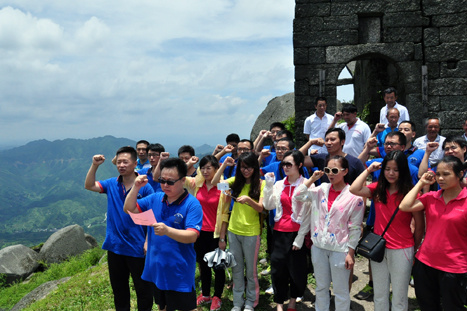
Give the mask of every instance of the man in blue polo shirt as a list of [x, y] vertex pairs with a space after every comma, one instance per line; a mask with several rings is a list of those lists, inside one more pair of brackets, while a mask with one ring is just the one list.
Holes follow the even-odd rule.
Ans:
[[142, 278], [155, 284], [155, 300], [160, 310], [193, 310], [197, 308], [196, 302], [195, 281], [196, 256], [194, 248], [194, 243], [198, 238], [202, 223], [202, 208], [198, 200], [187, 192], [183, 187], [187, 173], [187, 166], [183, 160], [176, 158], [171, 158], [160, 161], [161, 174], [159, 180], [164, 193], [159, 193], [137, 200], [138, 191], [148, 183], [147, 176], [141, 175], [136, 178], [134, 185], [127, 197], [124, 206], [125, 212], [135, 213], [152, 210], [154, 214], [156, 221], [148, 232], [148, 248], [146, 261]]
[[147, 175], [148, 177], [148, 181], [149, 185], [151, 185], [155, 193], [156, 192], [162, 192], [161, 186], [160, 186], [159, 182], [153, 179], [153, 172], [158, 164], [161, 157], [161, 153], [165, 152], [165, 148], [161, 144], [157, 143], [156, 144], [152, 144], [148, 145], [147, 150], [148, 158], [151, 165], [149, 168], [143, 168], [137, 172], [141, 175]]
[[[142, 280], [141, 276], [144, 267], [145, 257], [143, 247], [146, 235], [146, 227], [135, 225], [131, 218], [122, 210], [125, 198], [131, 189], [138, 174], [134, 171], [137, 165], [137, 151], [132, 147], [121, 147], [116, 154], [116, 165], [120, 176], [101, 181], [96, 181], [96, 172], [98, 168], [105, 160], [104, 155], [93, 155], [92, 164], [85, 179], [85, 189], [96, 192], [107, 194], [107, 222], [106, 237], [102, 248], [108, 251], [108, 265], [110, 281], [114, 296], [115, 310], [130, 310], [130, 290], [128, 282], [131, 273], [137, 296], [138, 310], [152, 310], [154, 286], [149, 282]], [[147, 185], [138, 189], [135, 195], [142, 198], [154, 192], [151, 186]]]
[[136, 147], [137, 155], [138, 157], [136, 170], [139, 170], [150, 167], [150, 161], [149, 163], [147, 149], [149, 142], [145, 140], [141, 140], [137, 142]]

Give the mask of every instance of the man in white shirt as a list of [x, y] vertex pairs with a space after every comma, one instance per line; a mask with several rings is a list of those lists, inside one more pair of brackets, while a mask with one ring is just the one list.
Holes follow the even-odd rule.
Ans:
[[[333, 116], [327, 113], [326, 114], [327, 102], [325, 97], [317, 97], [315, 102], [315, 106], [316, 112], [307, 118], [304, 123], [304, 134], [308, 134], [308, 141], [316, 138], [320, 138], [324, 139], [326, 132], [333, 120]], [[312, 145], [308, 151], [309, 155], [311, 150], [318, 150], [318, 153], [326, 153], [327, 155], [327, 150], [325, 146]]]
[[[357, 117], [357, 109], [355, 105], [349, 104], [345, 104], [342, 109], [342, 112], [337, 112], [334, 117], [332, 122], [329, 128], [337, 127], [343, 129], [346, 135], [345, 143], [343, 148], [343, 152], [351, 155], [358, 158], [364, 147], [366, 142], [371, 135], [371, 131], [368, 125]], [[342, 123], [336, 126], [337, 121], [343, 118], [346, 123]]]
[[430, 154], [429, 160], [430, 166], [436, 165], [439, 160], [441, 160], [444, 155], [444, 151], [442, 147], [445, 137], [439, 135], [440, 127], [440, 120], [437, 118], [431, 118], [426, 121], [425, 125], [426, 131], [426, 135], [423, 136], [416, 139], [413, 144], [415, 146], [419, 149], [426, 150], [426, 146], [428, 142], [435, 142], [439, 143], [439, 147], [435, 151]]
[[390, 87], [383, 91], [384, 96], [383, 98], [386, 104], [380, 111], [380, 122], [378, 123], [382, 123], [384, 124], [388, 123], [387, 114], [388, 109], [395, 108], [399, 111], [400, 117], [399, 116], [398, 126], [402, 121], [406, 121], [410, 120], [408, 111], [406, 107], [397, 103], [397, 91], [394, 87]]

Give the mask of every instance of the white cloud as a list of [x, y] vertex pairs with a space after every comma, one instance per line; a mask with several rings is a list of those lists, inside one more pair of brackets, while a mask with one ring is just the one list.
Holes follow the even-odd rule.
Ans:
[[0, 12], [0, 85], [0, 140], [9, 142], [39, 139], [86, 138], [110, 134], [137, 139], [141, 136], [160, 141], [166, 138], [177, 140], [192, 134], [193, 144], [222, 142], [226, 134], [237, 131], [242, 137], [247, 137], [255, 120], [271, 98], [293, 91], [292, 23], [294, 7], [294, 0], [223, 1], [216, 0], [196, 1], [78, 1], [6, 1]]

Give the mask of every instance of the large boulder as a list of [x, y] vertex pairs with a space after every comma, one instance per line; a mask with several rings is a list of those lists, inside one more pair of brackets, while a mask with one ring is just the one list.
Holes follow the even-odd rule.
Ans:
[[72, 225], [61, 229], [50, 236], [41, 249], [40, 254], [42, 260], [49, 264], [53, 263], [57, 263], [67, 259], [71, 256], [76, 256], [93, 247], [86, 241], [86, 240], [83, 228], [78, 225]]
[[35, 302], [43, 299], [47, 297], [47, 295], [53, 291], [55, 291], [58, 287], [57, 285], [67, 281], [71, 278], [70, 277], [66, 277], [59, 280], [50, 281], [43, 284], [39, 286], [35, 289], [22, 298], [10, 311], [17, 311], [26, 308], [30, 305]]
[[295, 115], [295, 109], [294, 92], [277, 97], [276, 97], [269, 101], [264, 111], [260, 114], [255, 123], [252, 129], [251, 135], [251, 139], [254, 141], [261, 129], [269, 130], [270, 124], [274, 122], [281, 122]]
[[38, 261], [40, 256], [36, 252], [29, 248], [23, 245], [12, 245], [14, 246], [9, 246], [0, 250], [0, 274], [6, 275], [6, 280], [7, 284], [13, 283], [13, 282], [18, 280], [22, 280], [28, 276], [36, 270], [39, 265]]

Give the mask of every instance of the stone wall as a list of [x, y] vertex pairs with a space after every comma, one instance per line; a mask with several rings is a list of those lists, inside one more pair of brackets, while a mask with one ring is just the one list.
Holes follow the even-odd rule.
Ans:
[[[304, 142], [305, 138], [302, 132], [304, 119], [314, 111], [314, 97], [325, 96], [328, 100], [328, 112], [332, 113], [336, 112], [336, 89], [339, 84], [338, 76], [349, 62], [356, 61], [354, 79], [355, 103], [360, 110], [370, 102], [371, 117], [369, 123], [374, 124], [380, 109], [384, 105], [380, 93], [385, 87], [394, 86], [399, 92], [398, 102], [408, 107], [411, 118], [418, 126], [417, 137], [424, 134], [423, 122], [427, 117], [436, 116], [441, 119], [442, 134], [460, 133], [462, 124], [467, 117], [467, 0], [396, 0], [392, 1], [372, 0], [351, 1], [341, 0], [296, 0], [294, 26], [295, 108], [298, 142]], [[422, 69], [424, 65], [427, 72], [423, 80]]]

